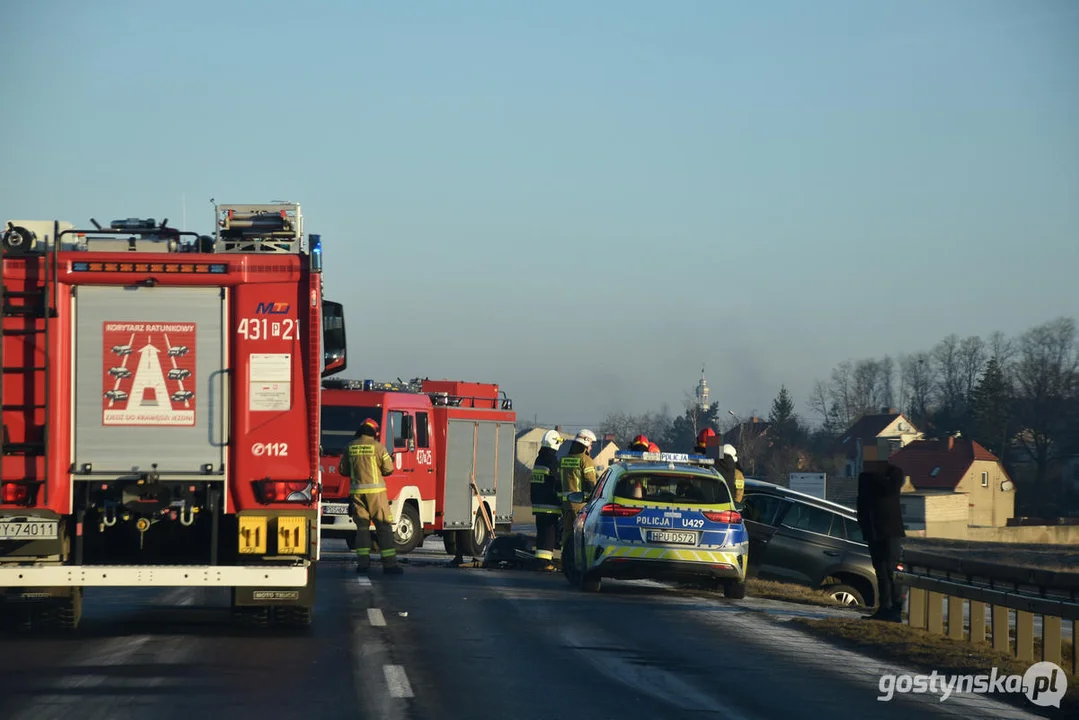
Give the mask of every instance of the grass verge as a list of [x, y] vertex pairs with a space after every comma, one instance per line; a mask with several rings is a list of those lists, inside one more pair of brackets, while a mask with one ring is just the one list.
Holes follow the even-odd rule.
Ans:
[[834, 607], [840, 607], [839, 604], [823, 593], [802, 585], [750, 578], [747, 582], [747, 597], [762, 598], [811, 605]]
[[[867, 621], [859, 619], [833, 618], [821, 619], [793, 618], [791, 622], [813, 634], [843, 647], [853, 649], [880, 660], [908, 667], [912, 670], [928, 674], [934, 670], [939, 674], [952, 675], [988, 674], [995, 666], [1000, 674], [1014, 674], [1023, 675], [1031, 663], [1020, 661], [1011, 655], [995, 651], [988, 643], [973, 643], [955, 640], [904, 624]], [[1067, 692], [1062, 703], [1062, 712], [1073, 718], [1079, 703], [1079, 678], [1069, 673]], [[1055, 716], [1056, 708], [1037, 708], [1022, 694], [1007, 693], [993, 698], [1039, 713], [1049, 711]], [[1066, 642], [1063, 648], [1065, 668], [1070, 668], [1075, 647]], [[1036, 643], [1035, 658], [1040, 658], [1040, 644]]]

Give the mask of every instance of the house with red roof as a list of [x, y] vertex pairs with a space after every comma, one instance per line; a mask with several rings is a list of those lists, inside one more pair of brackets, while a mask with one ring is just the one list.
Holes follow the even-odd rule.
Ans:
[[918, 429], [905, 415], [894, 408], [881, 408], [880, 413], [869, 413], [862, 416], [844, 433], [838, 438], [835, 453], [846, 457], [845, 478], [857, 478], [862, 471], [864, 462], [888, 459], [892, 454], [923, 435]]
[[957, 524], [961, 521], [964, 526], [1004, 527], [1015, 514], [1014, 484], [998, 458], [977, 442], [962, 437], [950, 436], [939, 440], [917, 440], [903, 447], [889, 457], [888, 461], [902, 469], [906, 478], [902, 501], [905, 509], [904, 520], [914, 526], [920, 524], [928, 531], [934, 522]]

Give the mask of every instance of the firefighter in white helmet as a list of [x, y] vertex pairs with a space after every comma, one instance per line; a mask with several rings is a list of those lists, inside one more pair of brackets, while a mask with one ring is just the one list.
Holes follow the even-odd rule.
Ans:
[[[560, 462], [563, 531], [561, 541], [563, 549], [572, 535], [574, 519], [583, 507], [583, 503], [570, 503], [567, 497], [573, 492], [583, 492], [587, 498], [596, 484], [596, 467], [590, 453], [593, 443], [597, 440], [592, 430], [582, 429], [573, 440], [568, 453]], [[562, 563], [566, 562], [565, 552]]]
[[744, 474], [738, 461], [736, 448], [730, 444], [724, 444], [721, 449], [721, 456], [716, 464], [716, 468], [726, 480], [736, 503], [742, 502], [744, 491]]
[[561, 434], [555, 430], [549, 430], [543, 436], [540, 449], [532, 470], [531, 485], [531, 502], [537, 530], [535, 553], [540, 571], [551, 571], [555, 569], [553, 563], [553, 552], [557, 545], [559, 516], [562, 510], [557, 452], [563, 441]]

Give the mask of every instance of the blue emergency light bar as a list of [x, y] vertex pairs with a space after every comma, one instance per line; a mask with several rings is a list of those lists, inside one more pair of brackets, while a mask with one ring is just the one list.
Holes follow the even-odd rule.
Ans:
[[614, 460], [633, 460], [647, 462], [663, 462], [701, 465], [715, 465], [714, 459], [702, 455], [682, 453], [660, 453], [637, 451], [620, 451], [615, 453]]

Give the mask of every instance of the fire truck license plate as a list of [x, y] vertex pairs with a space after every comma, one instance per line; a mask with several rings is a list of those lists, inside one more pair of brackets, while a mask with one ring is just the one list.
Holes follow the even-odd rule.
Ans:
[[0, 540], [58, 539], [58, 522], [54, 520], [43, 520], [30, 519], [26, 520], [0, 520]]
[[349, 506], [347, 503], [322, 503], [323, 515], [347, 515]]

